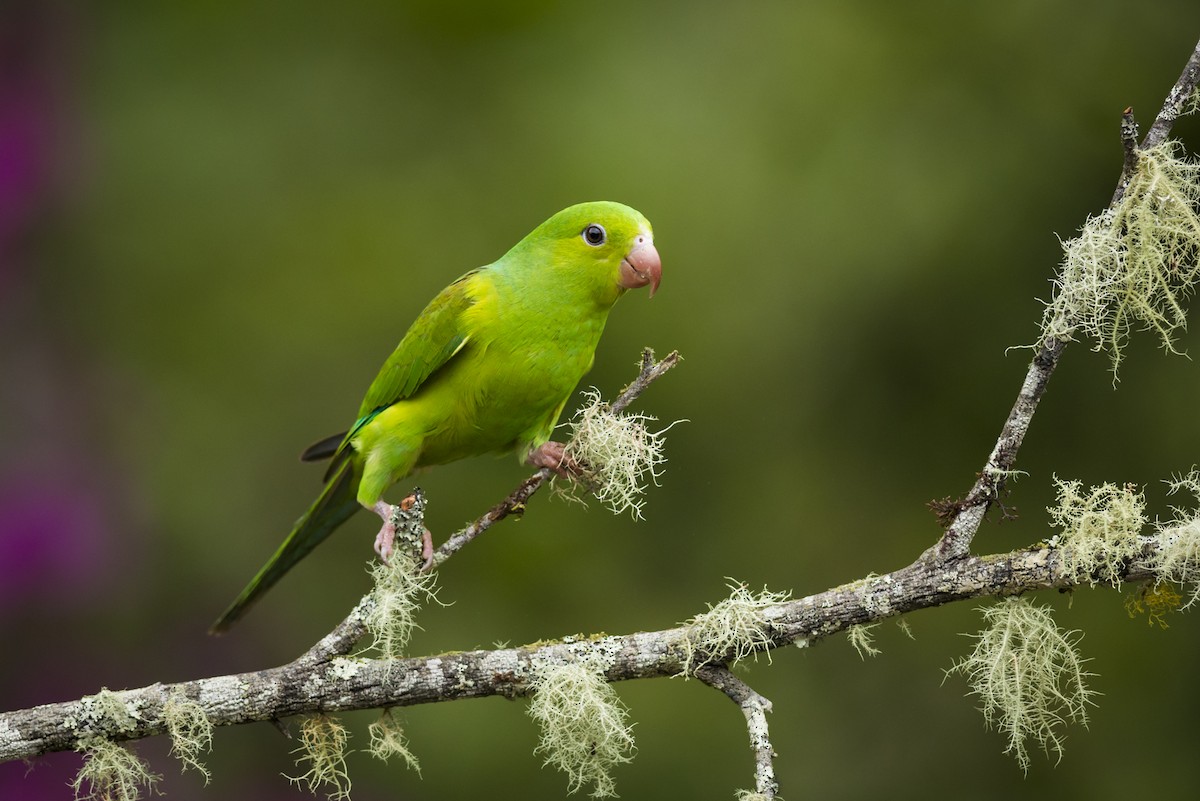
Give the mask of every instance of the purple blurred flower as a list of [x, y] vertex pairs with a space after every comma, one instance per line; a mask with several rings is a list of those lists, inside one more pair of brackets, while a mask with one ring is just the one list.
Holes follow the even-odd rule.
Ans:
[[102, 573], [103, 541], [105, 534], [100, 509], [92, 493], [62, 494], [60, 481], [36, 480], [32, 478], [20, 478], [13, 480], [0, 480], [0, 617], [32, 600], [42, 601], [57, 597], [68, 603], [78, 602], [80, 593], [94, 588], [93, 579]]

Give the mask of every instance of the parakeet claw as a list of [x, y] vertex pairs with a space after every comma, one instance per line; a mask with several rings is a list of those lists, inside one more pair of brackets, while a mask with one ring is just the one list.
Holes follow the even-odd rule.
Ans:
[[565, 444], [553, 441], [549, 441], [537, 448], [531, 450], [526, 457], [527, 464], [539, 468], [549, 469], [561, 478], [575, 480], [582, 480], [587, 474], [585, 467], [579, 462], [565, 453]]
[[394, 545], [397, 531], [393, 515], [396, 508], [382, 501], [378, 501], [372, 510], [384, 520], [383, 524], [375, 539], [374, 550], [384, 564], [389, 564], [391, 556], [394, 550]]
[[434, 550], [432, 540], [432, 534], [428, 528], [423, 528], [422, 543], [422, 565], [419, 572], [426, 572], [432, 567], [433, 563]]

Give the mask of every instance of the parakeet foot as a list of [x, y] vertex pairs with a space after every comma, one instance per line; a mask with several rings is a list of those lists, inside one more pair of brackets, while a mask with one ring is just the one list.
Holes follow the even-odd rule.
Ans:
[[549, 469], [561, 478], [576, 480], [582, 479], [586, 476], [587, 472], [584, 466], [565, 452], [565, 444], [553, 441], [548, 441], [539, 447], [531, 450], [526, 457], [526, 463], [534, 467]]
[[[392, 505], [380, 500], [371, 509], [383, 519], [383, 524], [375, 539], [374, 550], [384, 564], [389, 564], [395, 549], [395, 541], [398, 533], [402, 513], [407, 512], [412, 507], [413, 495], [402, 500], [399, 505]], [[422, 563], [420, 570], [426, 572], [433, 564], [433, 549], [431, 532], [422, 525], [421, 548]]]

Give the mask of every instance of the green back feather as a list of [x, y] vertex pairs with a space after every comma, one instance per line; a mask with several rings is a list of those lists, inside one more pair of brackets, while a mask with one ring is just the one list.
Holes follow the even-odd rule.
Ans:
[[360, 421], [385, 407], [412, 396], [428, 378], [462, 348], [469, 336], [462, 326], [462, 313], [475, 302], [469, 291], [470, 281], [480, 271], [474, 270], [459, 278], [434, 298], [422, 312], [385, 363], [368, 389], [360, 407], [358, 415]]

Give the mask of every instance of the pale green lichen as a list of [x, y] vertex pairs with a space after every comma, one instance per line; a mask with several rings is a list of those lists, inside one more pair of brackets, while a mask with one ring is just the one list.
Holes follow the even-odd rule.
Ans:
[[85, 755], [85, 761], [72, 783], [76, 801], [133, 801], [141, 797], [142, 789], [152, 793], [160, 777], [149, 770], [149, 766], [129, 749], [112, 741], [101, 732], [134, 733], [142, 716], [136, 699], [125, 700], [115, 692], [103, 687], [99, 693], [82, 699], [77, 714], [66, 717], [63, 721], [64, 727], [76, 731], [83, 730], [76, 748]]
[[594, 388], [585, 393], [584, 405], [576, 411], [568, 425], [571, 433], [563, 454], [579, 464], [585, 472], [581, 482], [555, 482], [555, 486], [563, 496], [579, 499], [574, 493], [581, 485], [615, 514], [629, 512], [634, 519], [642, 519], [645, 492], [650, 481], [657, 485], [665, 459], [663, 435], [676, 423], [658, 431], [652, 431], [648, 426], [656, 418], [640, 413], [614, 413], [608, 404], [602, 401], [600, 392]]
[[366, 615], [365, 624], [373, 639], [371, 646], [385, 659], [397, 659], [401, 657], [413, 633], [417, 629], [416, 616], [426, 601], [436, 599], [436, 572], [420, 572], [416, 561], [407, 554], [397, 551], [388, 563], [374, 562], [369, 571], [374, 583], [373, 595], [374, 603]]
[[1182, 105], [1180, 116], [1187, 116], [1196, 113], [1200, 108], [1200, 86], [1194, 88], [1185, 100]]
[[874, 636], [872, 629], [876, 628], [879, 623], [851, 626], [847, 631], [847, 638], [863, 660], [868, 656], [875, 657], [883, 652], [874, 645]]
[[200, 761], [200, 755], [210, 751], [213, 735], [213, 726], [201, 705], [188, 697], [179, 690], [169, 696], [163, 707], [162, 717], [171, 741], [171, 754], [181, 761], [182, 770], [193, 769], [203, 776], [206, 785], [212, 776], [204, 763]]
[[853, 590], [860, 599], [864, 609], [871, 617], [876, 619], [890, 616], [893, 610], [891, 594], [892, 577], [886, 575], [881, 576], [873, 572], [853, 584]]
[[129, 749], [100, 736], [93, 736], [80, 743], [80, 748], [86, 759], [71, 785], [76, 801], [136, 801], [143, 797], [142, 792], [153, 793], [161, 777], [150, 771], [149, 766]]
[[768, 796], [762, 793], [755, 791], [740, 789], [737, 790], [735, 795], [736, 801], [769, 801]]
[[1114, 207], [1088, 220], [1076, 238], [1063, 242], [1064, 256], [1052, 300], [1047, 306], [1042, 325], [1043, 339], [1072, 340], [1080, 336], [1094, 340], [1094, 349], [1108, 352], [1115, 375], [1132, 329], [1154, 331], [1164, 348], [1175, 353], [1175, 335], [1186, 327], [1185, 302], [1200, 277], [1197, 256], [1200, 251], [1200, 215], [1196, 214], [1200, 195], [1200, 164], [1186, 157], [1180, 144], [1169, 140], [1153, 148], [1137, 151], [1137, 164], [1125, 192]]
[[366, 663], [359, 659], [344, 657], [336, 657], [330, 662], [329, 673], [334, 677], [344, 681], [352, 679], [362, 670]]
[[1142, 550], [1138, 535], [1147, 522], [1144, 495], [1133, 485], [1118, 486], [1108, 483], [1095, 486], [1084, 492], [1080, 481], [1063, 481], [1055, 478], [1058, 498], [1057, 505], [1048, 508], [1052, 523], [1063, 530], [1049, 542], [1058, 549], [1065, 574], [1075, 583], [1087, 582], [1091, 587], [1102, 581], [1119, 588], [1123, 567]]
[[686, 634], [684, 640], [683, 675], [690, 676], [698, 669], [714, 661], [737, 661], [764, 651], [770, 663], [770, 649], [774, 641], [763, 615], [764, 610], [787, 601], [791, 596], [790, 592], [769, 592], [765, 588], [757, 594], [751, 593], [745, 584], [730, 581], [730, 596], [684, 623]]
[[393, 709], [388, 709], [383, 711], [379, 719], [369, 725], [370, 744], [367, 751], [377, 759], [386, 762], [393, 757], [399, 757], [404, 760], [408, 768], [414, 770], [420, 775], [420, 766], [417, 757], [412, 753], [400, 722]]
[[63, 725], [71, 730], [90, 729], [113, 730], [119, 732], [132, 732], [141, 718], [140, 710], [135, 702], [123, 700], [118, 694], [106, 688], [102, 688], [97, 694], [81, 699], [77, 714], [64, 718]]
[[[1156, 536], [1159, 542], [1159, 548], [1149, 561], [1160, 582], [1171, 581], [1184, 586], [1186, 597], [1181, 608], [1188, 609], [1200, 601], [1200, 509], [1189, 509], [1174, 506], [1174, 519], [1169, 522], [1158, 524]], [[1192, 495], [1200, 507], [1200, 471], [1194, 470], [1169, 482], [1171, 495], [1184, 490]]]
[[896, 623], [897, 627], [911, 640], [915, 641], [916, 639], [909, 623], [906, 618], [900, 617], [902, 618], [897, 618]]
[[1001, 469], [991, 465], [985, 466], [985, 473], [991, 477], [1000, 480], [1016, 482], [1020, 477], [1030, 475], [1027, 471], [1012, 469]]
[[615, 796], [615, 783], [611, 772], [618, 764], [631, 762], [635, 746], [627, 709], [605, 678], [603, 659], [586, 657], [564, 664], [547, 663], [534, 666], [529, 685], [532, 695], [528, 713], [541, 727], [540, 742], [535, 752], [547, 755], [544, 764], [552, 765], [568, 777], [568, 793], [574, 793], [587, 783], [593, 786], [590, 795], [595, 798]]
[[966, 677], [972, 694], [978, 696], [986, 724], [1006, 735], [1008, 742], [1005, 753], [1013, 755], [1024, 772], [1029, 768], [1029, 743], [1033, 742], [1048, 755], [1052, 750], [1061, 760], [1065, 736], [1060, 728], [1069, 720], [1087, 726], [1087, 710], [1095, 694], [1085, 683], [1092, 675], [1083, 669], [1084, 661], [1077, 649], [1080, 633], [1060, 630], [1047, 609], [1023, 598], [1010, 598], [980, 610], [989, 626], [974, 637], [978, 640], [972, 653], [952, 666], [945, 674], [959, 673]]
[[308, 767], [300, 776], [286, 778], [299, 785], [305, 785], [308, 792], [314, 794], [322, 787], [326, 788], [328, 798], [332, 801], [350, 801], [351, 782], [347, 772], [345, 758], [348, 753], [347, 745], [349, 733], [345, 726], [337, 719], [331, 716], [320, 714], [305, 718], [300, 728], [301, 746], [292, 752], [298, 755], [296, 762], [298, 768]]

